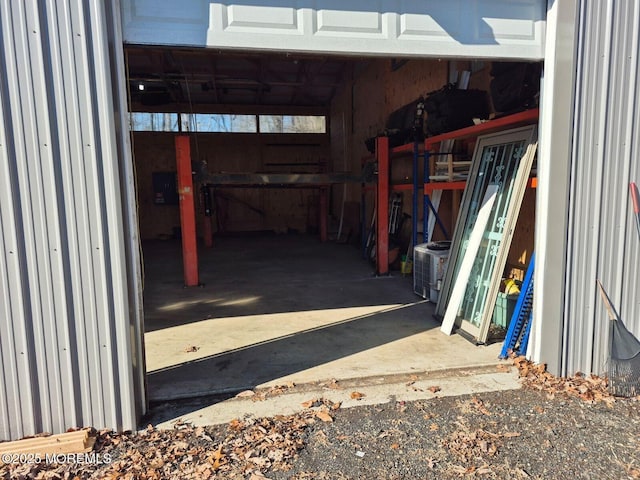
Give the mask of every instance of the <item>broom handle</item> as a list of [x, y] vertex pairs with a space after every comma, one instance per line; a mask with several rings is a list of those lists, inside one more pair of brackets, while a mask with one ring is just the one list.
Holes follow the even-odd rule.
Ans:
[[638, 197], [638, 191], [637, 186], [635, 182], [631, 182], [630, 185], [630, 189], [634, 208], [634, 212], [637, 214], [640, 213], [640, 200]]
[[640, 238], [640, 195], [637, 186], [635, 182], [630, 182], [630, 194], [632, 199], [635, 216], [636, 224], [638, 232]]
[[614, 314], [612, 306], [608, 296], [605, 291], [600, 281], [598, 280], [597, 279], [597, 284], [598, 284], [601, 296], [603, 300], [605, 306], [607, 310], [608, 314], [610, 320], [616, 320], [616, 315]]

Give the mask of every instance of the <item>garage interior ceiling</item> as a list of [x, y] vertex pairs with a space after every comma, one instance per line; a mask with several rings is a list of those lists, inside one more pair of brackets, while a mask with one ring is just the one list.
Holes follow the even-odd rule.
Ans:
[[184, 106], [184, 110], [191, 110], [194, 105], [203, 110], [216, 110], [220, 107], [238, 105], [256, 106], [299, 107], [327, 107], [344, 79], [347, 68], [352, 59], [314, 55], [308, 56], [281, 54], [222, 53], [211, 49], [171, 49], [136, 47], [126, 47], [128, 62], [132, 111], [156, 110], [164, 105]]

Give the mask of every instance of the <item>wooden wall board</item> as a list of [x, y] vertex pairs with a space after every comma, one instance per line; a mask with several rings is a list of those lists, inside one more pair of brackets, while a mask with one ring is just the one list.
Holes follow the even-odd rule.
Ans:
[[[362, 157], [369, 155], [365, 147], [364, 140], [384, 130], [389, 114], [417, 98], [441, 87], [447, 82], [447, 62], [436, 60], [411, 60], [393, 72], [390, 59], [372, 59], [356, 66], [350, 75], [351, 83], [347, 82], [337, 93], [331, 105], [331, 142], [332, 156], [341, 153], [338, 143], [347, 137], [348, 153], [350, 170], [360, 172]], [[391, 178], [393, 183], [411, 183], [413, 176], [411, 154], [404, 157], [392, 159]], [[347, 188], [347, 201], [361, 203], [361, 186], [356, 184], [349, 184]], [[367, 211], [365, 216], [367, 227], [372, 214], [374, 196], [369, 192], [366, 196]], [[412, 204], [410, 192], [403, 192], [403, 213], [411, 214]], [[337, 218], [339, 203], [335, 203], [333, 214]], [[419, 202], [419, 218], [422, 219], [422, 202]], [[419, 175], [422, 179], [422, 162], [420, 162]], [[342, 128], [342, 114], [347, 120]], [[334, 199], [342, 198], [341, 194], [336, 193]]]
[[[222, 134], [200, 133], [191, 137], [191, 150], [194, 161], [206, 161], [209, 172], [312, 172], [318, 169], [308, 164], [326, 162], [329, 156], [329, 135], [283, 134]], [[220, 188], [218, 198], [219, 206], [225, 211], [223, 228], [227, 231], [250, 231], [267, 230], [286, 231], [291, 228], [303, 232], [307, 227], [310, 203], [316, 193], [316, 189], [250, 188]], [[157, 205], [153, 203], [152, 173], [156, 171], [175, 171], [174, 133], [156, 132], [134, 132], [133, 144], [136, 169], [141, 239], [145, 240], [171, 237], [180, 224], [178, 206]], [[196, 199], [196, 212], [198, 223], [198, 233], [202, 232], [203, 210], [201, 203]], [[214, 237], [217, 230], [218, 219], [214, 218]], [[257, 213], [256, 209], [264, 211], [264, 215]]]

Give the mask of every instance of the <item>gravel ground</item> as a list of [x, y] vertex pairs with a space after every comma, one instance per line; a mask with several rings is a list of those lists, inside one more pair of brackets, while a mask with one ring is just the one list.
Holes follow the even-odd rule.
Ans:
[[604, 393], [600, 379], [580, 377], [576, 380], [561, 380], [544, 373], [542, 368], [523, 363], [519, 367], [526, 381], [524, 389], [412, 402], [395, 401], [382, 405], [347, 408], [323, 399], [310, 399], [298, 415], [235, 420], [226, 425], [203, 427], [179, 424], [172, 430], [158, 430], [151, 426], [139, 433], [98, 432], [94, 452], [103, 463], [17, 464], [0, 466], [0, 479], [30, 478], [221, 479], [279, 480], [334, 479], [447, 479], [451, 478], [514, 479], [554, 479], [568, 477], [579, 479], [640, 479], [640, 399], [614, 399]]
[[385, 405], [340, 410], [333, 423], [316, 423], [308, 429], [305, 447], [294, 462], [292, 471], [267, 474], [273, 479], [442, 479], [466, 477], [493, 478], [529, 478], [552, 479], [567, 477], [579, 479], [609, 479], [640, 478], [640, 402], [627, 400], [608, 405], [603, 402], [591, 404], [579, 399], [562, 397], [549, 398], [547, 393], [527, 389], [409, 403], [397, 402]]

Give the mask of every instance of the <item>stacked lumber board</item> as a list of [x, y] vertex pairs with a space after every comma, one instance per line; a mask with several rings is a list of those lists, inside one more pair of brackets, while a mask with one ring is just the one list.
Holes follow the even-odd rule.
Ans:
[[61, 434], [35, 437], [14, 441], [0, 443], [0, 459], [5, 454], [38, 454], [43, 456], [49, 454], [57, 454], [86, 453], [92, 450], [96, 440], [95, 434], [92, 434], [89, 429], [82, 429]]

